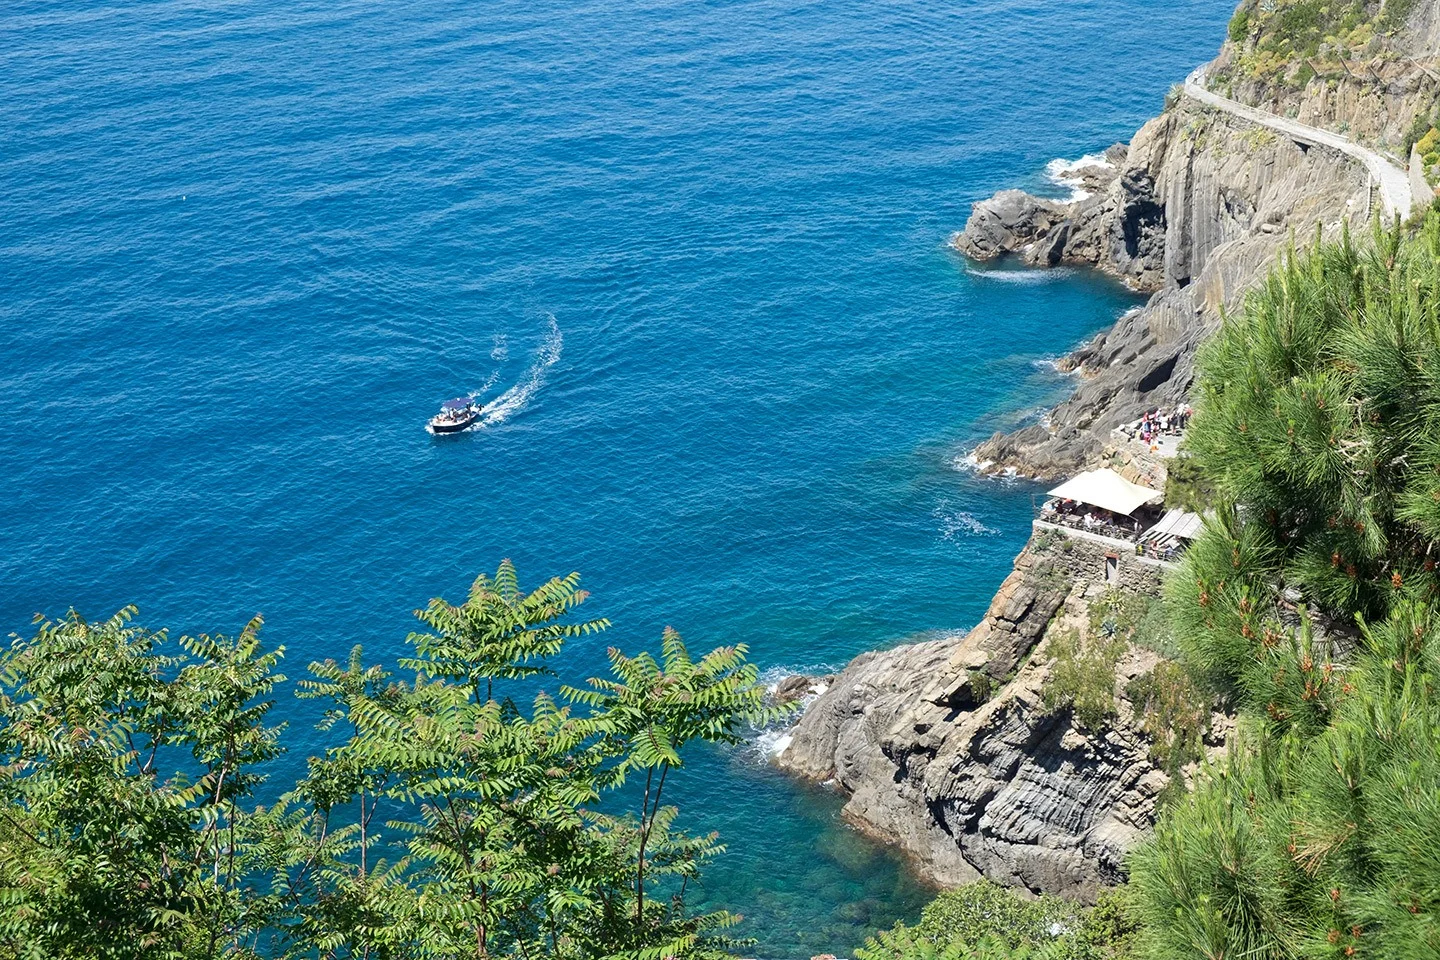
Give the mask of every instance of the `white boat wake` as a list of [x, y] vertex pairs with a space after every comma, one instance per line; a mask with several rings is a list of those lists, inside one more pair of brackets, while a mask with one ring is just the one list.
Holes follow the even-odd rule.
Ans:
[[[526, 408], [535, 394], [545, 382], [548, 369], [559, 360], [563, 346], [563, 336], [554, 315], [547, 315], [548, 329], [535, 354], [535, 358], [517, 383], [490, 401], [482, 403], [482, 414], [472, 425], [447, 435], [472, 432], [503, 423]], [[483, 385], [467, 394], [470, 399], [478, 402], [499, 381], [500, 372], [497, 368]], [[504, 352], [504, 335], [496, 335], [497, 351]], [[433, 435], [438, 435], [428, 424], [425, 429]]]
[[526, 408], [534, 395], [544, 384], [548, 371], [560, 358], [563, 346], [563, 336], [554, 315], [548, 315], [549, 328], [530, 366], [516, 384], [485, 405], [481, 418], [472, 429], [501, 424]]

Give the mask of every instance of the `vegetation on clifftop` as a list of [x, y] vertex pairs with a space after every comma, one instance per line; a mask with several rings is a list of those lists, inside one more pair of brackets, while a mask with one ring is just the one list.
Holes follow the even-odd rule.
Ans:
[[[1170, 583], [1167, 624], [1182, 652], [1181, 664], [1164, 663], [1126, 689], [1153, 741], [1154, 759], [1172, 771], [1200, 756], [1209, 695], [1225, 698], [1241, 715], [1229, 751], [1165, 798], [1154, 837], [1132, 854], [1129, 886], [1102, 903], [1122, 904], [1123, 924], [1079, 949], [1070, 931], [1089, 925], [1096, 912], [1057, 920], [1046, 937], [1012, 904], [987, 910], [993, 922], [942, 923], [944, 908], [872, 940], [863, 960], [1014, 957], [1132, 957], [1146, 960], [1440, 958], [1440, 439], [1440, 214], [1431, 214], [1416, 235], [1378, 229], [1363, 246], [1347, 235], [1304, 254], [1292, 252], [1204, 348], [1198, 360], [1196, 411], [1189, 437], [1189, 481], [1207, 488], [1217, 510]], [[999, 895], [984, 891], [942, 895], [965, 903]], [[1083, 688], [1108, 689], [1096, 670]], [[1045, 900], [1024, 909], [1045, 917]]]
[[1416, 0], [1244, 0], [1230, 21], [1227, 35], [1237, 49], [1232, 76], [1215, 78], [1222, 81], [1242, 77], [1260, 80], [1286, 80], [1295, 87], [1302, 87], [1318, 73], [1345, 61], [1383, 57], [1390, 53], [1384, 37], [1404, 27]]
[[1133, 593], [1111, 590], [1091, 601], [1084, 630], [1062, 626], [1051, 631], [1046, 651], [1051, 662], [1050, 672], [1041, 691], [1045, 707], [1053, 713], [1068, 709], [1081, 729], [1099, 731], [1117, 711], [1116, 686], [1116, 666], [1133, 643], [1148, 647], [1159, 639], [1153, 615], [1160, 612], [1147, 598]]
[[1172, 580], [1171, 619], [1195, 671], [1241, 709], [1243, 734], [1224, 762], [1205, 769], [1189, 794], [1162, 814], [1154, 840], [1138, 851], [1131, 867], [1144, 955], [1159, 960], [1199, 957], [1433, 957], [1440, 954], [1440, 689], [1440, 623], [1436, 558], [1440, 548], [1440, 220], [1432, 215], [1417, 236], [1378, 230], [1364, 250], [1347, 236], [1304, 255], [1291, 254], [1202, 351], [1190, 449], [1219, 495], [1221, 508]]

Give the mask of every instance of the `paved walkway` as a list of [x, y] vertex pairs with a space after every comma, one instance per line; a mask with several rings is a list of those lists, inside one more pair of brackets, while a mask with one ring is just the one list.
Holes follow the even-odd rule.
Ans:
[[1363, 163], [1380, 189], [1387, 219], [1396, 215], [1404, 219], [1409, 218], [1413, 200], [1408, 171], [1377, 152], [1364, 147], [1338, 134], [1313, 127], [1219, 96], [1205, 88], [1205, 72], [1203, 66], [1187, 77], [1184, 87], [1185, 94], [1198, 101], [1282, 133], [1298, 142], [1335, 149]]

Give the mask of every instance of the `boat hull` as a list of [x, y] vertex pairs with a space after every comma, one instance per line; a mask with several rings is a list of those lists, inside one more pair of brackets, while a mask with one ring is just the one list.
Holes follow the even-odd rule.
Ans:
[[479, 417], [479, 412], [477, 411], [462, 419], [456, 420], [433, 418], [428, 423], [429, 430], [436, 434], [449, 434], [461, 432], [475, 423]]

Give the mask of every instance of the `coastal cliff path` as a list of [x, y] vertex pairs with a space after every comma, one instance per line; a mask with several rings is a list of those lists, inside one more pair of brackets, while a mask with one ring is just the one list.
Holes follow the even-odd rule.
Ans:
[[1397, 215], [1404, 219], [1408, 218], [1412, 210], [1413, 197], [1408, 171], [1380, 154], [1362, 146], [1339, 134], [1323, 130], [1249, 106], [1221, 96], [1205, 88], [1205, 67], [1200, 67], [1187, 77], [1184, 86], [1184, 94], [1207, 105], [1277, 131], [1303, 144], [1324, 146], [1341, 152], [1363, 163], [1379, 187], [1387, 218]]

